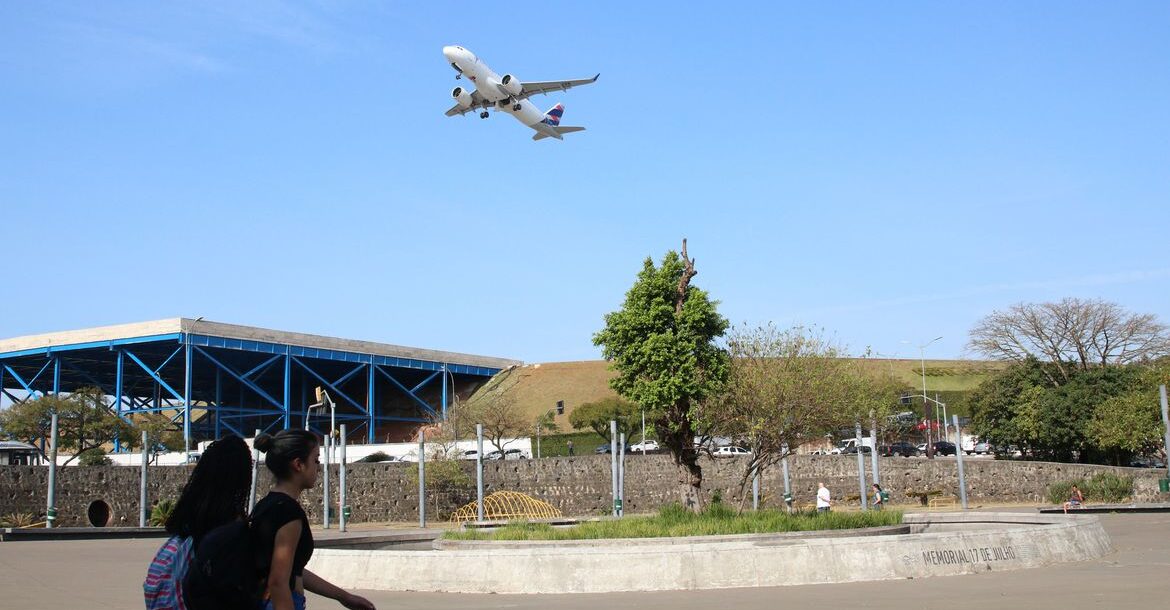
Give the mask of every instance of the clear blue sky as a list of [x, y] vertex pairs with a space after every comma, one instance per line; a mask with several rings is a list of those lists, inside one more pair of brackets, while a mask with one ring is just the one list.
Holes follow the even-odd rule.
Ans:
[[[1170, 8], [1167, 2], [718, 3], [702, 5], [614, 2], [408, 3], [226, 2], [7, 2], [0, 5], [0, 260], [5, 276], [0, 337], [178, 316], [541, 361], [599, 358], [590, 337], [621, 301], [646, 255], [657, 259], [687, 236], [703, 286], [733, 322], [819, 325], [853, 350], [917, 358], [917, 345], [940, 335], [927, 357], [959, 357], [972, 324], [998, 307], [1070, 296], [1103, 298], [1170, 323]], [[597, 85], [533, 100], [542, 108], [565, 102], [565, 124], [589, 127], [563, 141], [530, 141], [531, 133], [508, 116], [446, 118], [454, 75], [439, 51], [446, 43], [468, 46], [495, 69], [530, 81], [602, 75]]]

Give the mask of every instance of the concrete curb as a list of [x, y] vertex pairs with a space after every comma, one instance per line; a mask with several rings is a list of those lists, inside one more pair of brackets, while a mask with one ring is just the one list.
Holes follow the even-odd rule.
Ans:
[[772, 534], [763, 539], [710, 542], [697, 539], [685, 544], [630, 544], [627, 540], [593, 541], [587, 546], [531, 546], [523, 548], [482, 548], [433, 551], [392, 551], [323, 549], [315, 553], [308, 567], [319, 575], [344, 588], [384, 590], [477, 593], [585, 593], [709, 589], [831, 583], [927, 577], [1019, 569], [1097, 558], [1113, 550], [1109, 539], [1096, 517], [1005, 513], [936, 513], [907, 515], [905, 521], [915, 533], [865, 537], [779, 538]]

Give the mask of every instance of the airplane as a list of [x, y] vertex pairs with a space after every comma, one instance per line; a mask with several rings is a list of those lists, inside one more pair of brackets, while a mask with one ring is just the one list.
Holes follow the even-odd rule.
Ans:
[[456, 80], [465, 77], [473, 83], [474, 88], [471, 92], [461, 86], [455, 87], [451, 94], [457, 104], [446, 112], [446, 116], [464, 115], [472, 110], [481, 109], [480, 118], [485, 120], [489, 115], [488, 108], [494, 107], [500, 111], [511, 114], [519, 121], [537, 132], [532, 139], [537, 140], [548, 138], [563, 140], [563, 134], [584, 131], [584, 127], [559, 125], [565, 108], [559, 103], [543, 114], [527, 99], [534, 94], [560, 90], [564, 91], [576, 86], [591, 84], [599, 79], [600, 73], [591, 78], [562, 81], [521, 82], [510, 73], [500, 77], [470, 51], [460, 46], [445, 46], [442, 52], [456, 73]]

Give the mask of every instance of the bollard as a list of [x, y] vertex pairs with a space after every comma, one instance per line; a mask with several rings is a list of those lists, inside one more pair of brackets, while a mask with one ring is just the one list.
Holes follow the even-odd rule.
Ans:
[[255, 447], [255, 438], [263, 432], [259, 429], [255, 429], [253, 440], [252, 458], [251, 481], [248, 509], [250, 515], [254, 509], [256, 502], [258, 474], [260, 452]]
[[793, 511], [794, 499], [791, 490], [788, 459], [788, 449], [787, 445], [783, 445], [782, 449], [784, 456], [781, 461], [782, 465], [784, 488], [784, 500], [790, 513]]
[[623, 517], [624, 511], [624, 472], [625, 466], [624, 459], [625, 455], [624, 450], [626, 441], [625, 432], [620, 435], [618, 451], [618, 463], [619, 467], [618, 474], [618, 515]]
[[878, 450], [878, 438], [877, 433], [876, 420], [872, 418], [872, 410], [871, 412], [871, 421], [870, 434], [874, 445], [871, 450], [871, 473], [873, 483], [880, 485]]
[[47, 497], [46, 528], [52, 528], [57, 515], [55, 503], [56, 495], [57, 451], [58, 451], [58, 416], [55, 412], [51, 417], [50, 448]]
[[330, 529], [330, 455], [331, 435], [327, 435], [324, 440], [324, 451], [322, 452], [324, 457], [323, 478], [323, 491], [322, 495], [323, 505], [323, 529]]
[[753, 495], [752, 504], [753, 511], [758, 511], [759, 509], [760, 483], [759, 472], [758, 467], [753, 469], [752, 486], [752, 491]]
[[141, 458], [140, 495], [140, 512], [139, 527], [144, 529], [147, 525], [148, 516], [147, 497], [147, 484], [148, 444], [148, 436], [145, 430], [141, 434], [142, 445]]
[[418, 461], [419, 497], [419, 528], [426, 528], [425, 485], [425, 439], [422, 431], [420, 428], [419, 437]]
[[955, 442], [961, 505], [964, 510], [968, 509], [968, 502], [965, 484], [963, 453], [961, 439], [961, 433], [959, 427], [957, 415], [952, 415], [956, 435]]
[[611, 471], [611, 496], [613, 504], [612, 514], [616, 517], [619, 515], [620, 503], [618, 488], [618, 475], [617, 450], [616, 446], [617, 438], [617, 425], [615, 420], [611, 420], [610, 425], [611, 435], [610, 439]]
[[[1159, 385], [1159, 390], [1161, 410], [1164, 427], [1164, 450], [1167, 457], [1167, 479], [1170, 479], [1170, 406], [1168, 403], [1166, 385]], [[1167, 483], [1168, 490], [1170, 490], [1170, 482]]]
[[868, 509], [866, 484], [864, 466], [864, 456], [862, 450], [862, 433], [860, 423], [857, 423], [855, 429], [858, 471], [860, 495], [861, 509], [864, 511]]
[[483, 471], [483, 424], [476, 424], [477, 434], [477, 521], [481, 523], [484, 519], [484, 494]]
[[340, 430], [339, 472], [339, 498], [338, 502], [339, 508], [338, 523], [340, 532], [346, 532], [347, 519], [346, 504], [346, 438], [346, 425], [342, 423], [339, 428]]

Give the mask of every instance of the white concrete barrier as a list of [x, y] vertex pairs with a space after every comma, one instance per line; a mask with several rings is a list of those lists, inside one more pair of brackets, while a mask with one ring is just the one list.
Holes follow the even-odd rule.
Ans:
[[905, 519], [918, 533], [881, 536], [802, 537], [800, 532], [785, 536], [767, 535], [732, 541], [707, 542], [701, 537], [657, 543], [645, 540], [633, 545], [621, 540], [593, 541], [593, 545], [536, 545], [451, 550], [407, 551], [318, 549], [308, 567], [317, 574], [345, 588], [382, 590], [481, 593], [583, 593], [707, 589], [811, 584], [913, 578], [1029, 568], [1099, 557], [1111, 551], [1111, 542], [1095, 516], [1033, 515], [1002, 513], [957, 513], [953, 514], [910, 514]]

